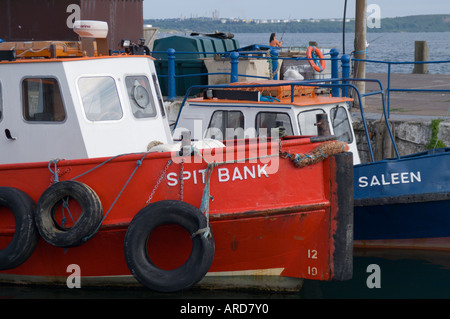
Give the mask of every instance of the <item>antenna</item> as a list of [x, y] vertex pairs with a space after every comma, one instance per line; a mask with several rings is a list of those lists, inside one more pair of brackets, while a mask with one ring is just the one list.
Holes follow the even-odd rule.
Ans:
[[347, 4], [347, 0], [345, 0], [344, 6], [343, 23], [343, 54], [345, 54], [345, 32], [346, 16]]

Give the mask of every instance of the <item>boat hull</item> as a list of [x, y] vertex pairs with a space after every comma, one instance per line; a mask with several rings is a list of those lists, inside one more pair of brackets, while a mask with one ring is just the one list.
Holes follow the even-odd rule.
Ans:
[[[74, 178], [95, 190], [103, 205], [104, 218], [98, 232], [83, 244], [75, 247], [57, 247], [40, 238], [35, 250], [28, 260], [16, 268], [0, 271], [0, 282], [32, 284], [67, 284], [78, 275], [82, 286], [138, 284], [129, 270], [124, 252], [124, 242], [128, 227], [135, 216], [149, 204], [165, 200], [183, 201], [198, 208], [202, 207], [207, 183], [210, 194], [208, 217], [215, 246], [214, 258], [207, 274], [198, 284], [212, 288], [236, 288], [236, 283], [245, 288], [259, 288], [277, 290], [300, 289], [302, 279], [325, 280], [348, 280], [352, 274], [353, 189], [350, 185], [353, 177], [351, 153], [345, 153], [334, 155], [319, 163], [298, 169], [290, 160], [279, 158], [278, 143], [265, 143], [266, 154], [252, 157], [263, 143], [240, 145], [232, 145], [226, 148], [235, 159], [212, 168], [209, 184], [205, 160], [219, 159], [217, 153], [203, 152], [202, 156], [178, 157], [172, 153], [129, 154], [113, 158], [59, 161], [56, 167], [43, 163], [8, 165], [0, 166], [1, 186], [21, 189], [37, 202], [45, 190], [57, 180], [70, 180]], [[160, 225], [152, 232], [148, 244], [148, 254], [152, 262], [162, 269], [170, 271], [179, 267], [189, 258], [192, 247], [191, 235], [180, 224]], [[16, 231], [6, 208], [0, 207], [0, 248], [7, 246]], [[305, 154], [321, 143], [311, 143], [309, 138], [284, 141], [281, 149]]]
[[404, 157], [398, 160], [389, 160], [368, 164], [355, 166], [354, 184], [355, 188], [355, 227], [354, 238], [356, 247], [426, 249], [450, 249], [450, 149], [442, 149], [436, 151], [425, 152]]

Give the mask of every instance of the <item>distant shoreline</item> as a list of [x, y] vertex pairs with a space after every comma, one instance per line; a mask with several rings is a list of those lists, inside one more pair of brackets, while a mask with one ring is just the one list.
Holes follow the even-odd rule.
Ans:
[[[144, 19], [144, 24], [149, 24], [160, 29], [163, 32], [192, 32], [211, 33], [216, 31], [234, 33], [268, 33], [272, 32], [297, 33], [321, 33], [325, 32], [342, 33], [343, 25], [342, 19], [308, 19], [296, 21], [297, 20], [284, 20], [273, 22], [265, 22], [263, 23], [259, 20], [234, 20], [215, 18], [190, 18], [188, 19]], [[367, 33], [396, 32], [450, 32], [450, 14], [445, 15], [423, 15], [389, 18], [381, 19], [381, 28], [367, 28]], [[346, 32], [354, 32], [355, 28], [353, 19], [347, 19], [345, 26]]]

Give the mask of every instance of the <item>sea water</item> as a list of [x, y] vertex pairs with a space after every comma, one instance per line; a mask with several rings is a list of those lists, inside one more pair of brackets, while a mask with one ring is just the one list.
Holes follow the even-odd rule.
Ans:
[[[366, 37], [368, 43], [368, 47], [366, 51], [366, 59], [381, 61], [406, 62], [414, 62], [414, 53], [415, 41], [426, 41], [429, 48], [429, 61], [450, 61], [450, 32], [422, 32], [406, 33], [402, 32], [396, 33], [374, 33], [368, 32]], [[342, 33], [278, 33], [277, 38], [283, 41], [283, 47], [308, 46], [310, 41], [316, 41], [320, 47], [329, 48], [336, 48], [342, 54], [352, 54], [354, 51], [354, 33], [345, 33], [344, 37]], [[234, 38], [238, 40], [241, 48], [253, 44], [269, 44], [270, 33], [235, 33]], [[429, 64], [429, 72], [432, 74], [450, 74], [450, 63], [442, 64]], [[387, 64], [366, 63], [366, 73], [386, 73], [388, 69]], [[392, 72], [397, 73], [411, 73], [414, 67], [411, 63], [406, 65], [392, 65]], [[168, 33], [159, 33], [160, 38], [175, 35]]]
[[[450, 61], [450, 32], [424, 32], [422, 33], [367, 33], [367, 37], [368, 47], [366, 53], [366, 59], [382, 61], [405, 62], [414, 62], [414, 53], [415, 41], [426, 41], [429, 48], [429, 61]], [[310, 41], [316, 41], [320, 47], [331, 48], [336, 48], [341, 54], [345, 51], [346, 55], [354, 53], [354, 33], [345, 33], [345, 47], [343, 46], [344, 40], [343, 34], [335, 33], [287, 33], [277, 35], [278, 39], [283, 39], [283, 46], [307, 46]], [[239, 33], [234, 35], [239, 41], [241, 47], [256, 43], [268, 44], [270, 34], [257, 34]], [[450, 74], [450, 63], [443, 64], [430, 64], [429, 69], [431, 74]], [[387, 72], [387, 65], [383, 64], [366, 63], [366, 73], [382, 73]], [[412, 73], [414, 65], [392, 65], [392, 72], [397, 73]]]
[[275, 311], [280, 301], [289, 309], [295, 308], [295, 301], [301, 300], [320, 299], [324, 300], [343, 299], [446, 299], [450, 298], [450, 251], [404, 250], [387, 250], [369, 249], [363, 250], [357, 249], [354, 254], [352, 279], [340, 282], [336, 281], [326, 282], [322, 281], [306, 280], [301, 290], [295, 293], [254, 292], [244, 291], [206, 291], [195, 289], [170, 294], [156, 293], [143, 288], [92, 288], [84, 287], [81, 280], [81, 288], [53, 287], [0, 286], [0, 299], [137, 299], [147, 299], [155, 308], [167, 306], [165, 302], [161, 303], [161, 300], [175, 300], [173, 304], [178, 306], [193, 300], [199, 305], [203, 302], [209, 304], [220, 303], [224, 300], [241, 300], [248, 303], [252, 300], [267, 303], [269, 308]]

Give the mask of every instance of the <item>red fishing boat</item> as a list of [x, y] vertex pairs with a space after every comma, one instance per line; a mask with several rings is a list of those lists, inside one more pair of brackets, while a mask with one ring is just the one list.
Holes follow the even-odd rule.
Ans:
[[352, 274], [353, 175], [352, 158], [345, 143], [321, 137], [256, 138], [221, 142], [210, 140], [192, 141], [187, 137], [181, 142], [172, 141], [152, 58], [145, 56], [107, 56], [89, 57], [17, 58], [3, 46], [0, 67], [0, 163], [0, 282], [19, 284], [65, 284], [76, 275], [82, 286], [140, 284], [157, 291], [171, 292], [189, 288], [194, 285], [215, 288], [299, 289], [303, 279], [322, 280], [348, 280]]

